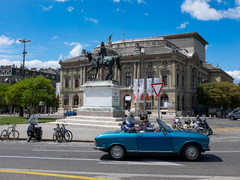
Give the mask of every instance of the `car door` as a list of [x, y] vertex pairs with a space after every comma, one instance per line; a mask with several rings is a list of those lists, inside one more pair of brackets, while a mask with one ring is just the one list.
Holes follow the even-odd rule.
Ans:
[[240, 110], [236, 110], [235, 113], [235, 118], [238, 119], [240, 118]]
[[150, 152], [172, 152], [173, 150], [173, 145], [172, 140], [171, 133], [165, 132], [146, 132], [140, 133], [141, 132], [137, 133], [137, 145], [139, 152], [143, 151]]

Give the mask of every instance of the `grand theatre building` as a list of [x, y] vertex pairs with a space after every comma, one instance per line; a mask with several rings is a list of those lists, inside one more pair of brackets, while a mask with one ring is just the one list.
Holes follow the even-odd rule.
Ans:
[[[114, 69], [114, 80], [118, 81], [121, 86], [120, 95], [120, 105], [123, 109], [137, 113], [143, 110], [157, 114], [158, 104], [154, 97], [154, 93], [150, 94], [150, 101], [146, 100], [147, 94], [147, 83], [149, 79], [151, 83], [160, 82], [165, 83], [160, 94], [160, 112], [162, 116], [189, 115], [202, 113], [202, 107], [197, 103], [196, 96], [197, 86], [202, 83], [231, 81], [229, 82], [233, 82], [233, 78], [220, 68], [207, 63], [205, 57], [205, 46], [209, 43], [195, 32], [192, 33], [178, 34], [126, 40], [122, 41], [108, 42], [105, 45], [108, 56], [116, 55], [120, 55], [121, 72], [115, 64]], [[83, 90], [81, 86], [87, 81], [91, 81], [94, 76], [95, 71], [90, 71], [90, 78], [87, 80], [87, 72], [91, 67], [86, 54], [86, 50], [83, 50], [81, 55], [79, 56], [64, 60], [59, 62], [61, 66], [60, 81], [60, 93], [61, 104], [59, 110], [76, 110], [83, 105]], [[143, 79], [144, 85], [144, 100], [140, 102], [133, 98], [134, 90], [134, 82], [139, 81]], [[108, 69], [101, 68], [97, 75], [97, 81], [105, 80], [108, 73]], [[99, 52], [100, 45], [93, 49], [93, 51]]]

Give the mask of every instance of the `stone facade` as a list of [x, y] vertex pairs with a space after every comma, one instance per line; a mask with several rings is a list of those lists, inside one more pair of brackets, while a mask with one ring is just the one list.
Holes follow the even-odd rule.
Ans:
[[[22, 66], [18, 67], [14, 65], [9, 65], [7, 66], [0, 66], [0, 84], [5, 83], [9, 84], [13, 84], [17, 82], [22, 80]], [[24, 72], [24, 78], [28, 78], [32, 77], [43, 76], [50, 80], [51, 80], [52, 86], [55, 87], [56, 87], [56, 83], [59, 83], [60, 81], [60, 70], [58, 69], [53, 69], [49, 67], [50, 68], [46, 69], [41, 68], [38, 72], [36, 68], [33, 68], [29, 69], [25, 67]]]
[[[161, 82], [165, 82], [160, 95], [161, 102], [160, 107], [162, 116], [174, 116], [177, 114], [189, 115], [193, 112], [198, 112], [198, 105], [196, 101], [196, 92], [197, 88], [200, 83], [206, 83], [214, 81], [220, 82], [227, 81], [233, 82], [233, 78], [218, 67], [206, 63], [205, 56], [205, 47], [208, 43], [197, 32], [193, 33], [179, 34], [173, 35], [152, 37], [112, 42], [106, 44], [107, 52], [108, 55], [121, 55], [120, 62], [122, 69], [120, 72], [115, 65], [114, 74], [114, 80], [118, 81], [122, 87], [120, 94], [120, 107], [126, 110], [130, 110], [137, 113], [142, 109], [156, 113], [158, 107], [156, 102], [148, 103], [146, 102], [138, 104], [133, 103], [132, 99], [133, 93], [133, 83], [134, 79], [145, 79], [145, 93], [146, 91], [146, 78], [159, 78]], [[76, 110], [83, 105], [83, 89], [80, 87], [87, 81], [91, 81], [91, 79], [87, 79], [86, 72], [90, 69], [90, 65], [86, 56], [86, 52], [84, 49], [82, 54], [76, 57], [60, 61], [61, 69], [60, 79], [61, 85], [61, 105], [59, 109]], [[107, 69], [100, 69], [97, 76], [98, 81], [104, 80], [107, 75]], [[97, 46], [93, 51], [98, 51], [101, 46]], [[166, 107], [164, 102], [169, 102], [170, 106]], [[91, 72], [90, 77], [95, 73]]]

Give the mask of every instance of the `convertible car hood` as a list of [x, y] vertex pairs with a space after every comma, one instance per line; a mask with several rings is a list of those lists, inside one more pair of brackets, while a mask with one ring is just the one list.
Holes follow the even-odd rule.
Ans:
[[116, 134], [123, 133], [123, 131], [107, 131], [104, 133], [101, 134]]

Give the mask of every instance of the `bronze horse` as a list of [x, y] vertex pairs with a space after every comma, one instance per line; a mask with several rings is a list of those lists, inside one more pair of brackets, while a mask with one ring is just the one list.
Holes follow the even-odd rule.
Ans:
[[90, 79], [89, 74], [89, 72], [95, 69], [96, 71], [94, 76], [94, 80], [96, 80], [96, 78], [99, 68], [103, 67], [107, 67], [109, 69], [109, 73], [105, 79], [106, 80], [112, 80], [113, 78], [113, 71], [112, 69], [113, 67], [115, 61], [117, 65], [117, 67], [120, 71], [121, 70], [121, 66], [119, 60], [120, 62], [120, 56], [105, 56], [102, 61], [100, 58], [102, 57], [98, 56], [95, 52], [87, 52], [87, 56], [89, 61], [91, 64], [91, 68], [87, 71], [87, 75], [88, 79]]

